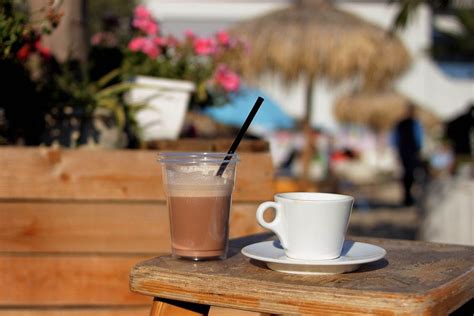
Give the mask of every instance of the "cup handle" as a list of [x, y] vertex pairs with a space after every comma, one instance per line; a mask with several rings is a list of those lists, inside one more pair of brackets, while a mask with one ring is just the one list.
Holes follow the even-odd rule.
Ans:
[[[283, 248], [287, 249], [287, 239], [285, 230], [284, 230], [282, 218], [283, 214], [283, 205], [277, 202], [268, 201], [260, 204], [257, 209], [256, 216], [258, 222], [261, 226], [274, 232], [277, 236], [280, 241]], [[270, 222], [265, 221], [264, 216], [265, 211], [269, 208], [275, 208], [275, 218]]]

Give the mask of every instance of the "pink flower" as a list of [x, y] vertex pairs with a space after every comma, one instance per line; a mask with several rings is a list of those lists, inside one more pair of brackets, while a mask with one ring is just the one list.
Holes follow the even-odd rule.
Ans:
[[99, 32], [95, 34], [94, 34], [91, 39], [91, 43], [93, 46], [97, 46], [101, 45], [110, 47], [115, 46], [119, 43], [116, 37], [113, 33], [107, 32]]
[[228, 33], [225, 31], [221, 31], [217, 32], [216, 36], [218, 43], [225, 46], [229, 45], [230, 41], [230, 37]]
[[215, 74], [214, 78], [218, 85], [219, 85], [227, 92], [237, 92], [240, 86], [240, 77], [234, 72], [224, 65], [219, 65]]
[[131, 40], [128, 45], [128, 49], [134, 52], [136, 52], [141, 51], [143, 47], [145, 42], [147, 39], [144, 37], [136, 37]]
[[153, 41], [155, 44], [156, 45], [164, 47], [165, 46], [168, 44], [168, 40], [166, 38], [162, 37], [155, 37], [154, 36]]
[[128, 47], [131, 51], [136, 52], [140, 51], [147, 55], [147, 56], [151, 58], [155, 58], [160, 54], [160, 50], [155, 43], [153, 38], [141, 37], [136, 37], [129, 42]]
[[94, 46], [100, 45], [102, 42], [103, 37], [102, 35], [104, 34], [100, 33], [97, 33], [93, 35], [91, 39], [91, 44]]
[[132, 22], [132, 26], [142, 31], [148, 35], [153, 35], [157, 34], [158, 30], [159, 30], [158, 25], [156, 22], [151, 19], [138, 18], [134, 18]]
[[156, 45], [152, 39], [147, 38], [144, 42], [141, 50], [144, 53], [150, 58], [154, 59], [155, 58], [160, 54], [160, 49]]
[[196, 54], [199, 55], [209, 55], [213, 54], [216, 50], [216, 44], [214, 40], [212, 39], [200, 38], [196, 38], [194, 42], [194, 49]]
[[139, 5], [135, 8], [134, 13], [134, 17], [140, 19], [150, 19], [151, 17], [151, 15], [149, 11], [146, 7], [142, 5]]
[[171, 35], [169, 35], [166, 39], [166, 45], [170, 47], [175, 47], [179, 45], [179, 40], [175, 37]]
[[19, 60], [23, 62], [24, 61], [28, 58], [32, 50], [30, 44], [26, 43], [28, 44], [25, 44], [17, 51], [16, 56]]
[[35, 40], [34, 46], [36, 50], [40, 55], [42, 58], [46, 59], [50, 59], [52, 56], [50, 49], [46, 47], [42, 46], [40, 41], [39, 38], [36, 42]]
[[184, 32], [186, 39], [188, 39], [193, 41], [197, 38], [196, 37], [195, 33], [191, 30], [187, 29], [189, 30], [187, 30]]
[[135, 8], [134, 13], [134, 17], [132, 21], [132, 26], [142, 31], [148, 35], [155, 35], [159, 32], [159, 28], [157, 23], [153, 18], [149, 11], [142, 5], [140, 5]]
[[41, 47], [38, 51], [40, 55], [43, 59], [47, 59], [47, 60], [51, 59], [52, 55], [51, 50], [49, 48], [45, 47]]

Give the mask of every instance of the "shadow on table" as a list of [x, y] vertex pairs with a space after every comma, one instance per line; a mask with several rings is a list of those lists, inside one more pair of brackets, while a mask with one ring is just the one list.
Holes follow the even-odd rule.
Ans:
[[275, 236], [272, 232], [268, 232], [266, 233], [262, 233], [250, 236], [246, 236], [238, 238], [232, 239], [229, 242], [229, 246], [228, 257], [232, 257], [240, 253], [241, 249], [248, 245], [264, 241], [269, 240], [275, 237]]
[[349, 226], [348, 231], [348, 235], [353, 236], [369, 237], [380, 238], [401, 239], [410, 240], [416, 240], [418, 233], [418, 227], [397, 225], [393, 223], [380, 223], [373, 226], [366, 226], [359, 224], [353, 224]]
[[386, 267], [389, 265], [389, 261], [383, 258], [377, 261], [369, 263], [363, 264], [362, 264], [360, 268], [350, 273], [363, 273], [381, 269]]
[[[364, 264], [358, 269], [354, 271], [345, 273], [343, 274], [354, 274], [365, 273], [385, 268], [390, 263], [385, 259], [381, 259], [375, 262]], [[266, 263], [258, 260], [250, 259], [250, 264], [263, 269], [271, 270], [271, 269], [267, 267]], [[337, 275], [335, 274], [329, 274], [325, 275], [320, 275], [322, 276], [326, 276]], [[282, 272], [277, 272], [280, 273]]]

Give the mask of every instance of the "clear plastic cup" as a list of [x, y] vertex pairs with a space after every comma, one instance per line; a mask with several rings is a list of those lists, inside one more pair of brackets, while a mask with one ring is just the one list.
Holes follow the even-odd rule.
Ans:
[[[235, 179], [236, 165], [238, 158], [237, 154], [194, 152], [165, 152], [158, 155], [158, 161], [162, 166], [163, 180], [169, 213], [172, 250], [173, 256], [195, 260], [225, 259], [227, 255], [229, 218], [233, 191]], [[218, 171], [227, 156], [226, 167], [222, 175], [218, 176]]]

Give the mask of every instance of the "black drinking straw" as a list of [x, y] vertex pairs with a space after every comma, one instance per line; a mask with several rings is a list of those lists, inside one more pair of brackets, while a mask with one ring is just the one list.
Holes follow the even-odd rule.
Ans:
[[217, 170], [216, 176], [222, 176], [222, 175], [230, 161], [232, 157], [232, 154], [234, 154], [250, 124], [255, 116], [264, 100], [263, 98], [259, 96], [256, 101], [253, 107], [247, 117], [244, 123], [240, 129], [230, 148], [227, 153], [227, 155], [224, 159], [220, 166], [218, 172]]

